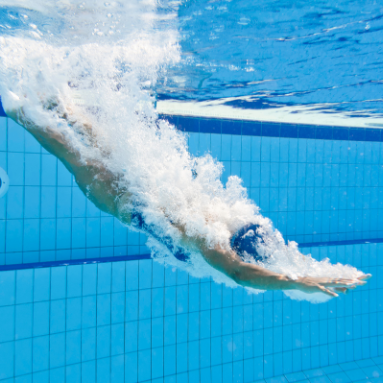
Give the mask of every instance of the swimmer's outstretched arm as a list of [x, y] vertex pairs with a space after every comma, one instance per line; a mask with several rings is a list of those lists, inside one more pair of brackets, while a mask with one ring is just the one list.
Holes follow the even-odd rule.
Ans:
[[[80, 153], [71, 145], [70, 141], [63, 133], [56, 129], [46, 126], [42, 127], [38, 126], [26, 118], [22, 108], [15, 110], [6, 110], [7, 116], [22, 126], [33, 135], [40, 144], [49, 152], [57, 157], [73, 175], [78, 185], [85, 195], [101, 210], [118, 217], [117, 200], [122, 193], [117, 188], [118, 177], [107, 169], [101, 162], [93, 161], [84, 161], [81, 157]], [[91, 127], [84, 125], [83, 133], [91, 136]]]
[[234, 251], [230, 251], [217, 247], [211, 250], [202, 244], [201, 252], [209, 264], [218, 270], [222, 272], [239, 284], [245, 287], [249, 287], [261, 290], [299, 290], [308, 293], [312, 293], [321, 292], [334, 297], [338, 296], [337, 292], [345, 293], [349, 290], [366, 283], [363, 279], [367, 279], [371, 276], [367, 274], [358, 279], [328, 278], [323, 278], [305, 277], [294, 280], [285, 275], [276, 273], [260, 266], [249, 263], [243, 262], [240, 258]]

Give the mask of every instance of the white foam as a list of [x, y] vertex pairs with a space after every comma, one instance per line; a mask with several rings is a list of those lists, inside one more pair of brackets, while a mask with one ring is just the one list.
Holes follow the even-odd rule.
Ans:
[[[243, 104], [249, 104], [260, 99], [263, 95], [258, 96], [246, 96], [232, 97], [203, 101], [177, 100], [164, 100], [158, 101], [157, 106], [158, 113], [173, 115], [192, 116], [197, 117], [214, 118], [281, 123], [302, 124], [329, 126], [369, 128], [382, 128], [383, 124], [383, 116], [380, 112], [373, 115], [367, 111], [352, 111], [336, 112], [336, 108], [343, 105], [340, 103], [328, 103], [304, 105], [285, 105], [277, 108], [261, 109], [243, 108]], [[233, 106], [231, 103], [241, 101], [240, 106]]]
[[[152, 89], [159, 75], [166, 76], [166, 67], [180, 61], [180, 48], [178, 44], [178, 33], [172, 26], [173, 12], [158, 12], [156, 2], [132, 0], [125, 2], [81, 1], [21, 0], [9, 2], [1, 0], [0, 4], [31, 8], [35, 13], [28, 14], [28, 26], [0, 37], [0, 92], [6, 110], [22, 107], [27, 118], [36, 124], [61, 130], [81, 153], [84, 161], [100, 160], [111, 171], [123, 175], [119, 186], [127, 189], [141, 206], [146, 222], [155, 224], [158, 235], [170, 235], [178, 244], [182, 235], [170, 222], [184, 227], [188, 236], [204, 237], [212, 247], [218, 244], [228, 248], [231, 236], [245, 224], [252, 222], [262, 226], [268, 240], [266, 250], [272, 255], [266, 267], [295, 277], [304, 275], [323, 276], [354, 276], [359, 273], [354, 268], [317, 261], [301, 255], [294, 244], [285, 245], [280, 234], [273, 229], [271, 221], [261, 216], [258, 207], [249, 198], [238, 177], [231, 177], [225, 186], [221, 182], [222, 165], [208, 155], [194, 158], [189, 154], [185, 136], [166, 121], [159, 121], [153, 106]], [[209, 266], [198, 253], [193, 252], [191, 264], [179, 262], [164, 247], [153, 240], [148, 241], [157, 260], [186, 270], [195, 276], [211, 276], [218, 282], [234, 286], [234, 282]], [[98, 139], [97, 149], [90, 145], [74, 127], [68, 126], [55, 110], [44, 109], [43, 104], [56, 99], [62, 112], [67, 111], [76, 119], [91, 123]], [[61, 27], [47, 31], [39, 21], [47, 15]], [[34, 25], [32, 35], [30, 25]]]

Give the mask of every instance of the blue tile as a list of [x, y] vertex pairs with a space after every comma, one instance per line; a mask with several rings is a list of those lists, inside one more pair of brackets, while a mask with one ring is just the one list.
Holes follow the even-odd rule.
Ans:
[[321, 369], [325, 372], [324, 373], [328, 375], [334, 373], [342, 372], [342, 369], [337, 365], [334, 365], [330, 366], [324, 367]]
[[82, 366], [82, 376], [83, 382], [81, 383], [95, 383], [96, 381], [96, 365], [95, 361], [91, 361], [91, 362], [82, 363], [81, 368]]
[[49, 328], [50, 322], [49, 324], [50, 307], [49, 302], [36, 302], [33, 307], [33, 337], [39, 336], [46, 335], [49, 333]]
[[[15, 252], [22, 251], [22, 247], [23, 243], [22, 239], [23, 237], [23, 221], [21, 220], [10, 220], [7, 222], [6, 231], [6, 251], [9, 252]], [[14, 262], [10, 262], [7, 263], [17, 263], [19, 262]]]
[[357, 360], [356, 362], [360, 368], [371, 367], [375, 367], [375, 362], [374, 364], [373, 360], [369, 359], [364, 359], [366, 360]]
[[99, 359], [96, 361], [97, 367], [97, 383], [102, 383], [106, 382], [108, 383], [110, 380], [110, 358], [107, 358], [103, 359]]
[[221, 128], [221, 124], [222, 126], [226, 123], [225, 122], [217, 119], [201, 119], [199, 120], [200, 126], [200, 130], [198, 130], [202, 133], [211, 133], [220, 134], [222, 129]]
[[175, 345], [164, 346], [164, 375], [173, 375], [176, 371], [176, 362], [175, 364], [176, 356], [176, 349]]
[[310, 378], [309, 382], [312, 383], [332, 383], [332, 381], [326, 376], [317, 376], [319, 377], [314, 377]]
[[65, 300], [56, 300], [51, 302], [50, 313], [50, 332], [53, 333], [59, 333], [65, 331], [65, 310], [66, 306], [65, 304]]
[[6, 342], [13, 341], [15, 337], [15, 307], [13, 306], [7, 306], [3, 307], [0, 307], [0, 316], [2, 319], [2, 330], [0, 333], [0, 343]]
[[124, 355], [117, 355], [119, 356], [112, 357], [111, 360], [111, 372], [110, 376], [112, 382], [123, 382], [125, 373], [124, 368]]
[[41, 190], [41, 217], [44, 218], [55, 218], [56, 216], [56, 188], [54, 187], [42, 187]]
[[0, 379], [5, 379], [10, 378], [14, 376], [13, 365], [14, 367], [14, 344], [10, 342], [6, 343], [0, 343]]
[[361, 380], [369, 378], [368, 377], [366, 373], [365, 373], [360, 369], [352, 369], [345, 371], [347, 375], [353, 382]]
[[178, 117], [177, 128], [182, 131], [189, 132], [199, 132], [199, 127], [200, 119], [196, 118], [184, 117], [179, 116], [181, 117]]
[[124, 320], [125, 297], [125, 293], [121, 292], [122, 293], [114, 293], [111, 298], [112, 300], [112, 314], [111, 312], [112, 317], [111, 319], [112, 323], [122, 323]]
[[7, 119], [5, 118], [0, 118], [0, 151], [6, 151], [7, 147]]
[[24, 218], [39, 218], [40, 216], [40, 188], [38, 187], [30, 186], [25, 188], [24, 214]]
[[105, 358], [110, 356], [110, 338], [111, 334], [109, 326], [100, 326], [102, 327], [97, 327], [96, 332], [97, 345], [96, 346], [97, 358]]
[[120, 355], [124, 353], [124, 323], [119, 323], [121, 324], [116, 324], [111, 326], [111, 355]]
[[159, 378], [163, 376], [163, 365], [164, 363], [163, 359], [164, 357], [163, 352], [163, 348], [152, 348], [151, 352], [152, 354], [151, 356], [152, 360], [151, 371], [153, 380], [154, 379]]
[[143, 350], [145, 351], [140, 351], [138, 354], [138, 373], [139, 381], [142, 381], [149, 380], [151, 376], [151, 371], [148, 367], [151, 363], [151, 350]]
[[381, 369], [379, 367], [375, 366], [369, 366], [367, 367], [363, 367], [361, 368], [368, 378], [372, 379], [373, 378], [383, 378], [383, 373]]
[[22, 152], [24, 151], [25, 143], [25, 132], [24, 128], [17, 124], [12, 120], [8, 118], [8, 150], [11, 152]]
[[28, 339], [15, 342], [15, 375], [22, 375], [27, 374], [32, 372], [32, 339]]
[[349, 130], [348, 128], [340, 127], [334, 127], [333, 130], [333, 139], [336, 140], [348, 140], [349, 134]]
[[37, 219], [26, 219], [25, 221], [24, 219], [23, 241], [23, 250], [26, 251], [35, 251], [39, 250], [39, 244], [40, 229], [39, 220]]
[[325, 139], [328, 140], [333, 138], [333, 129], [330, 127], [317, 127], [316, 130], [316, 139], [323, 140], [321, 139]]
[[57, 167], [57, 182], [58, 186], [72, 186], [72, 176], [62, 163], [59, 161], [58, 160]]
[[165, 311], [165, 315], [174, 315], [176, 312], [176, 290], [175, 286], [171, 286], [169, 287], [165, 287], [164, 291], [165, 297], [164, 299], [165, 303], [165, 308], [164, 306]]
[[20, 270], [16, 272], [16, 282], [17, 286], [16, 295], [16, 303], [20, 304], [23, 303], [28, 303], [33, 301], [33, 270]]
[[381, 141], [381, 129], [371, 129], [365, 128], [365, 140], [368, 141], [377, 141], [375, 142]]
[[285, 376], [289, 383], [293, 383], [301, 381], [305, 379], [305, 375], [301, 372], [295, 372], [297, 373], [286, 374]]
[[313, 370], [308, 370], [304, 371], [305, 376], [311, 380], [311, 378], [324, 375], [324, 372], [320, 369], [311, 369]]
[[305, 125], [298, 125], [298, 137], [301, 138], [311, 138], [311, 139], [315, 138], [316, 132], [315, 133], [316, 129], [315, 126]]
[[265, 379], [267, 383], [285, 383], [289, 382], [286, 378], [285, 376], [278, 376], [271, 378], [267, 378]]
[[350, 128], [349, 131], [349, 140], [354, 141], [364, 141], [365, 139], [365, 129], [357, 128]]
[[38, 371], [47, 370], [49, 367], [49, 336], [44, 336], [42, 337], [37, 337], [33, 339], [33, 370], [34, 372]]
[[81, 298], [69, 298], [71, 299], [67, 299], [66, 312], [67, 317], [66, 322], [66, 329], [67, 331], [80, 329], [81, 327], [81, 323], [82, 317], [81, 312], [82, 302]]
[[298, 136], [298, 126], [293, 124], [288, 124], [282, 123], [280, 129], [280, 137], [293, 138], [297, 138]]
[[269, 137], [279, 137], [280, 135], [280, 130], [281, 124], [277, 123], [268, 123], [262, 122], [262, 136]]
[[79, 331], [70, 331], [66, 333], [66, 342], [65, 346], [66, 352], [66, 364], [73, 364], [80, 363], [81, 361], [81, 332]]
[[88, 329], [83, 329], [82, 332], [81, 347], [82, 357], [82, 361], [84, 362], [89, 361], [95, 359], [96, 351], [96, 328], [90, 328]]
[[242, 127], [242, 121], [228, 120], [222, 120], [222, 134], [228, 134], [237, 135], [241, 135]]
[[71, 219], [67, 218], [60, 218], [58, 219], [57, 220], [57, 230], [56, 243], [57, 249], [69, 249], [71, 246]]
[[74, 365], [70, 365], [66, 367], [66, 371], [65, 372], [66, 376], [66, 380], [67, 382], [78, 383], [82, 383], [81, 380], [81, 366], [80, 364], [76, 364]]
[[140, 350], [149, 349], [151, 346], [151, 331], [152, 327], [150, 320], [140, 320], [138, 324], [138, 349]]
[[339, 372], [337, 373], [329, 374], [328, 376], [332, 383], [350, 383], [352, 382], [350, 378], [343, 372]]
[[262, 124], [259, 122], [253, 122], [243, 121], [242, 128], [242, 135], [259, 136], [263, 135], [262, 134]]
[[25, 156], [25, 185], [36, 186], [40, 185], [41, 163], [41, 159], [39, 154], [30, 154], [26, 153]]
[[18, 340], [26, 338], [30, 338], [32, 336], [32, 332], [33, 304], [20, 304], [15, 307], [15, 339]]
[[110, 304], [111, 298], [110, 294], [103, 294], [97, 296], [97, 325], [109, 325], [111, 320], [110, 316], [111, 310]]
[[111, 263], [100, 263], [99, 265], [98, 263], [97, 284], [97, 293], [100, 294], [109, 294], [111, 291], [111, 277], [112, 279], [111, 271], [112, 271], [111, 267]]
[[42, 155], [41, 158], [41, 185], [48, 186], [54, 186], [56, 185], [57, 173], [57, 158], [52, 155]]
[[272, 355], [267, 355], [263, 357], [264, 361], [264, 377], [266, 378], [271, 377], [273, 376], [274, 366], [274, 356]]
[[50, 380], [51, 382], [60, 383], [64, 383], [65, 381], [65, 368], [61, 367], [63, 368], [56, 368], [50, 369]]

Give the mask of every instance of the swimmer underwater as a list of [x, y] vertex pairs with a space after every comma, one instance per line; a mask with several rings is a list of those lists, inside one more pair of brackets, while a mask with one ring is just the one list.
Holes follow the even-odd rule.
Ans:
[[[23, 126], [49, 152], [58, 158], [72, 174], [83, 193], [101, 210], [116, 217], [123, 223], [147, 234], [167, 246], [174, 256], [181, 261], [188, 261], [187, 248], [197, 249], [211, 266], [226, 275], [239, 285], [260, 290], [299, 290], [305, 293], [323, 293], [332, 297], [337, 297], [339, 293], [346, 293], [351, 289], [364, 285], [371, 274], [364, 274], [356, 279], [303, 277], [293, 279], [285, 275], [273, 272], [258, 264], [249, 263], [244, 261], [244, 254], [250, 254], [257, 262], [268, 255], [261, 256], [256, 249], [256, 245], [264, 241], [261, 228], [257, 225], [247, 225], [236, 233], [232, 233], [231, 249], [225, 249], [219, 245], [211, 249], [204, 238], [186, 236], [184, 227], [176, 226], [182, 234], [184, 247], [174, 246], [170, 237], [161, 238], [156, 235], [152, 227], [146, 223], [138, 210], [134, 208], [135, 202], [127, 191], [120, 191], [115, 187], [118, 176], [110, 171], [99, 161], [84, 161], [79, 153], [70, 143], [68, 138], [58, 130], [53, 128], [37, 126], [26, 118], [21, 108], [16, 110], [6, 110], [6, 114], [17, 123]], [[76, 128], [92, 145], [97, 146], [97, 138], [93, 132], [90, 124], [77, 121], [67, 113], [60, 112], [60, 117], [70, 125], [76, 124]], [[120, 207], [128, 205], [134, 207], [128, 212]], [[49, 108], [57, 108], [57, 105], [50, 105]]]

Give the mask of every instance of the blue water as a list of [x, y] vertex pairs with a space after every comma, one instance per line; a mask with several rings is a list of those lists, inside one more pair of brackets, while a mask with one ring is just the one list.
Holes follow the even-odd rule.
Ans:
[[[197, 279], [180, 270], [162, 265], [151, 259], [146, 236], [125, 228], [119, 221], [97, 209], [82, 193], [71, 175], [59, 161], [45, 150], [22, 128], [9, 119], [0, 116], [0, 166], [9, 173], [10, 187], [6, 196], [0, 199], [0, 383], [116, 383], [123, 382], [184, 383], [383, 382], [383, 368], [383, 131], [376, 129], [354, 129], [351, 121], [347, 127], [316, 126], [165, 116], [188, 135], [189, 151], [195, 155], [210, 153], [224, 164], [223, 183], [232, 175], [241, 176], [250, 196], [287, 240], [298, 241], [301, 251], [314, 257], [352, 265], [374, 276], [367, 285], [323, 304], [294, 301], [277, 291], [254, 295], [240, 287], [233, 289], [206, 279]], [[268, 109], [294, 105], [304, 105], [332, 111], [372, 117], [381, 115], [380, 73], [381, 69], [381, 5], [373, 2], [264, 2], [234, 1], [230, 2], [188, 1], [180, 5], [175, 23], [180, 34], [182, 61], [161, 74], [156, 90], [158, 99], [179, 99], [208, 100], [225, 97], [251, 96], [250, 101], [230, 100], [226, 104], [237, 108]], [[2, 9], [3, 35], [26, 25], [18, 8]], [[44, 32], [52, 26], [46, 16], [40, 28]], [[31, 18], [35, 11], [25, 11]]]
[[252, 103], [227, 101], [228, 106], [235, 103], [238, 107], [251, 108], [276, 108], [287, 105], [317, 106], [332, 111], [348, 111], [356, 115], [363, 111], [370, 115], [380, 115], [382, 111], [381, 84], [379, 74], [382, 70], [382, 53], [380, 46], [383, 36], [381, 3], [374, 1], [343, 1], [331, 2], [323, 0], [309, 1], [278, 1], [263, 0], [256, 3], [247, 0], [216, 2], [204, 1], [188, 1], [181, 5], [177, 21], [181, 36], [183, 63], [168, 70], [166, 85], [158, 87], [158, 92], [165, 98], [195, 99], [202, 100], [226, 97], [252, 96]]
[[[231, 289], [207, 280], [196, 279], [179, 270], [164, 267], [151, 260], [136, 260], [0, 272], [0, 300], [2, 324], [0, 339], [0, 382], [7, 382], [250, 382], [281, 375], [293, 380], [296, 372], [302, 381], [319, 374], [350, 381], [367, 374], [381, 374], [379, 356], [383, 354], [382, 243], [362, 244], [371, 239], [381, 237], [379, 203], [382, 142], [375, 141], [329, 140], [208, 133], [189, 133], [189, 147], [193, 153], [200, 154], [208, 150], [225, 163], [224, 179], [230, 174], [241, 175], [250, 194], [287, 238], [304, 243], [319, 242], [319, 247], [302, 247], [302, 251], [319, 259], [328, 257], [334, 262], [349, 263], [375, 276], [366, 286], [321, 306], [293, 301], [279, 292], [251, 295], [241, 288]], [[87, 258], [92, 263], [100, 256], [148, 254], [143, 241], [92, 206], [81, 194], [69, 175], [52, 156], [40, 148], [22, 129], [3, 119], [0, 132], [6, 143], [2, 148], [0, 166], [7, 169], [13, 182], [6, 197], [1, 200], [2, 261], [4, 265], [45, 261], [54, 261]], [[357, 239], [361, 244], [344, 244]], [[330, 240], [339, 245], [326, 246]], [[196, 126], [196, 120], [190, 120], [190, 126]]]

